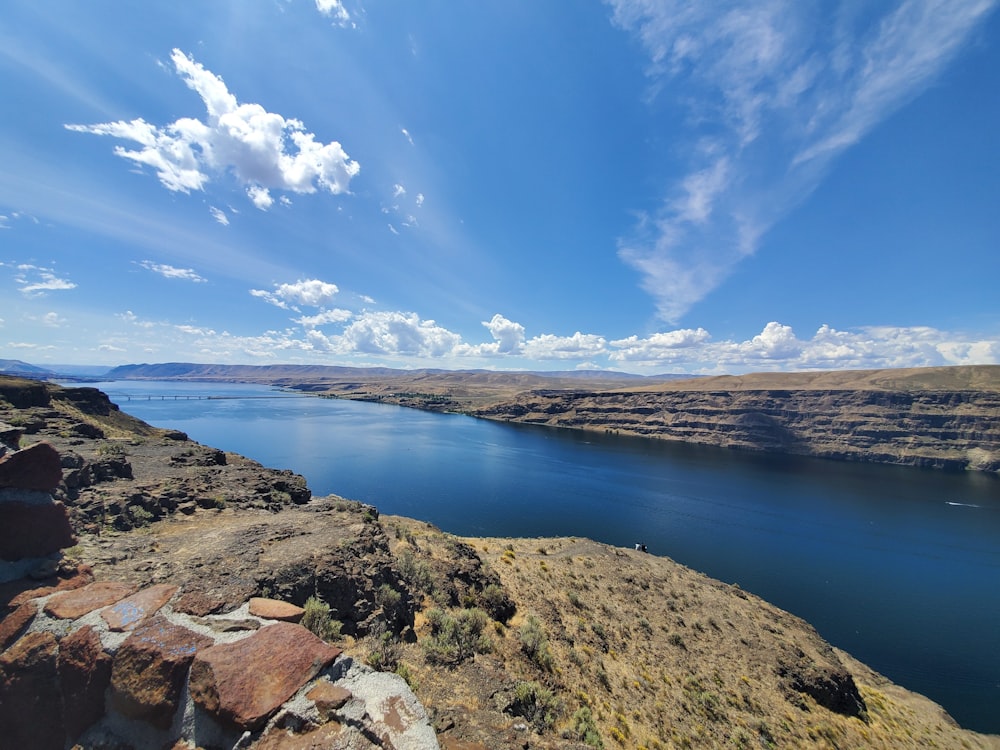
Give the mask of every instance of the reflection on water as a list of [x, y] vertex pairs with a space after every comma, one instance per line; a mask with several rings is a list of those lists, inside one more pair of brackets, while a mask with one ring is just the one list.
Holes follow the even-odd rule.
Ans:
[[[199, 442], [247, 455], [267, 465], [303, 473], [316, 495], [333, 493], [375, 504], [382, 512], [418, 517], [460, 535], [527, 536], [585, 536], [622, 547], [645, 542], [649, 550], [751, 591], [808, 620], [829, 640], [893, 679], [942, 703], [963, 726], [1000, 733], [1000, 596], [1000, 484], [995, 477], [752, 454], [600, 434], [486, 422], [455, 415], [438, 415], [391, 406], [305, 397], [245, 398], [281, 394], [259, 386], [120, 382], [99, 385], [128, 412], [154, 424], [183, 430]], [[201, 400], [172, 399], [206, 394], [244, 398]], [[142, 400], [153, 393], [171, 395], [167, 400]]]

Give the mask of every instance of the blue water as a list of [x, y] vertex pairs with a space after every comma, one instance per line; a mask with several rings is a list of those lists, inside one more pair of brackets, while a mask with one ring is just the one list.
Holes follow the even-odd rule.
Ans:
[[[990, 476], [749, 454], [606, 435], [491, 422], [375, 404], [286, 395], [262, 386], [118, 382], [97, 385], [126, 411], [152, 424], [179, 429], [201, 443], [246, 455], [266, 465], [302, 473], [317, 496], [332, 493], [374, 504], [382, 512], [417, 517], [458, 535], [531, 536], [584, 536], [615, 545], [647, 544], [649, 550], [751, 591], [811, 622], [824, 637], [902, 685], [933, 698], [965, 727], [1000, 734], [1000, 480]], [[235, 398], [196, 400], [187, 397], [208, 394]]]

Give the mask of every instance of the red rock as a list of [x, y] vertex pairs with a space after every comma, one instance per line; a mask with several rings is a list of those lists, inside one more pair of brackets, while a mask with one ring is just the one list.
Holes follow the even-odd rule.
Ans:
[[32, 602], [26, 602], [18, 607], [15, 611], [0, 621], [0, 651], [6, 650], [21, 634], [28, 626], [37, 614], [37, 606]]
[[259, 597], [254, 597], [249, 600], [249, 614], [263, 618], [296, 623], [300, 621], [304, 614], [304, 609], [293, 604], [278, 600]]
[[178, 589], [177, 585], [163, 584], [158, 584], [142, 590], [117, 602], [103, 611], [102, 616], [111, 630], [119, 632], [132, 630], [146, 618], [157, 612], [175, 594]]
[[325, 680], [320, 680], [305, 696], [315, 704], [321, 716], [325, 718], [333, 711], [344, 706], [353, 695], [350, 690]]
[[55, 490], [62, 478], [62, 470], [60, 456], [54, 447], [50, 444], [42, 442], [15, 452], [8, 453], [0, 458], [0, 487], [47, 491]]
[[298, 734], [289, 733], [286, 728], [274, 727], [267, 731], [254, 745], [255, 750], [321, 750], [327, 748], [379, 747], [366, 738], [353, 735], [337, 722], [329, 722], [309, 731]]
[[82, 564], [69, 576], [60, 580], [56, 585], [40, 586], [34, 581], [23, 579], [0, 586], [0, 604], [6, 599], [8, 607], [17, 607], [28, 601], [62, 591], [68, 591], [81, 588], [93, 582], [93, 574], [89, 565]]
[[192, 665], [189, 684], [192, 697], [196, 704], [224, 723], [242, 729], [258, 728], [290, 697], [340, 654], [341, 650], [327, 644], [300, 625], [289, 623], [278, 623], [262, 629], [250, 637], [234, 643], [213, 646], [198, 653]]
[[76, 538], [73, 534], [65, 508], [62, 503], [54, 501], [39, 503], [33, 503], [17, 501], [0, 502], [0, 559], [11, 561], [23, 558], [43, 557], [59, 550], [76, 544]]
[[57, 671], [57, 659], [58, 645], [54, 636], [46, 632], [28, 633], [0, 656], [0, 725], [3, 729], [0, 739], [4, 747], [38, 750], [62, 750], [65, 743], [65, 735]]
[[43, 609], [49, 615], [58, 619], [76, 619], [88, 613], [114, 603], [136, 591], [136, 586], [122, 582], [99, 581], [79, 589], [57, 594], [50, 598]]
[[226, 600], [198, 591], [184, 593], [173, 605], [174, 611], [180, 612], [196, 616], [204, 616], [220, 612], [225, 606]]
[[103, 648], [97, 632], [91, 626], [85, 626], [66, 637], [60, 642], [57, 666], [61, 684], [66, 730], [71, 741], [104, 715], [104, 693], [111, 681], [112, 657]]
[[179, 706], [186, 674], [195, 654], [213, 643], [211, 639], [180, 626], [174, 625], [160, 615], [154, 615], [135, 628], [114, 656], [111, 680], [111, 704], [126, 717], [143, 720], [161, 729], [169, 728]]

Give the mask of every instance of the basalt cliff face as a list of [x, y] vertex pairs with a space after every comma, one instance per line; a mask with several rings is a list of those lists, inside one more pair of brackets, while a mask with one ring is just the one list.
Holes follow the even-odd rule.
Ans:
[[[714, 581], [667, 558], [578, 539], [459, 539], [418, 520], [382, 516], [370, 506], [334, 496], [313, 499], [301, 478], [211, 449], [125, 416], [98, 391], [0, 380], [0, 748], [239, 748], [297, 750], [304, 748], [371, 748], [468, 750], [707, 747], [837, 748], [1000, 747], [1000, 738], [962, 730], [938, 705], [895, 684], [825, 642], [807, 623], [734, 586]], [[318, 599], [337, 623], [315, 616]]]
[[535, 391], [472, 413], [483, 418], [569, 428], [595, 430], [738, 449], [880, 463], [1000, 472], [1000, 390], [964, 390], [857, 388], [758, 388], [753, 383], [741, 388], [705, 382], [685, 388], [650, 390], [570, 392], [564, 391]]

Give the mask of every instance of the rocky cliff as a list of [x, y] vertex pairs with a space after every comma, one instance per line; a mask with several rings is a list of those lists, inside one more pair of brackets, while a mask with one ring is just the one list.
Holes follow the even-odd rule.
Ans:
[[701, 380], [644, 390], [612, 391], [534, 391], [473, 412], [478, 417], [579, 429], [597, 430], [730, 448], [859, 461], [993, 472], [1000, 471], [1000, 390], [995, 372], [980, 387], [943, 389], [927, 383], [889, 384], [878, 382], [824, 384], [822, 380], [777, 376]]

